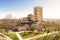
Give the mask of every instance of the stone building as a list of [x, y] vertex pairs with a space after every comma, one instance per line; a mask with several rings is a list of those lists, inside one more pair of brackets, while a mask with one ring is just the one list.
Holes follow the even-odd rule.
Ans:
[[34, 21], [39, 21], [37, 22], [41, 23], [43, 19], [43, 13], [42, 15], [43, 9], [43, 8], [39, 6], [35, 7], [34, 8], [34, 12], [33, 17], [34, 15]]

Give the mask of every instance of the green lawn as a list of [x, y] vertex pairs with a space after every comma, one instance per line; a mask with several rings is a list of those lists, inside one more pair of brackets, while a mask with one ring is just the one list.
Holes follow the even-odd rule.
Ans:
[[6, 35], [14, 40], [18, 40], [18, 38], [15, 33], [14, 33], [11, 31], [10, 30], [8, 34], [4, 34]]
[[43, 34], [43, 32], [33, 32], [32, 30], [32, 32], [20, 33], [21, 36], [23, 36], [21, 37], [25, 39], [26, 38], [32, 37], [38, 35]]
[[60, 34], [52, 34], [50, 35], [49, 35], [42, 37], [37, 38], [33, 39], [30, 40], [60, 40]]
[[[38, 32], [33, 31], [24, 33], [25, 32], [19, 34], [23, 37], [22, 38], [26, 39], [27, 38], [33, 37], [37, 35], [41, 35], [42, 34], [47, 33], [48, 30], [50, 31], [48, 32], [51, 32], [55, 30], [55, 29], [45, 29], [47, 30], [37, 31]], [[18, 39], [15, 33], [14, 34], [11, 30], [7, 33], [9, 34], [6, 34], [6, 35], [14, 40], [18, 40]], [[41, 38], [37, 38], [37, 40], [39, 39], [43, 39]], [[43, 38], [44, 38], [44, 37], [43, 36]], [[35, 40], [36, 40], [36, 39], [35, 38]]]
[[14, 40], [18, 40], [17, 36], [15, 35], [17, 34], [6, 34], [6, 35]]
[[46, 30], [39, 31], [35, 32], [33, 31], [24, 33], [20, 33], [21, 36], [25, 39], [26, 38], [33, 37], [34, 36], [43, 34], [48, 32], [48, 31], [49, 30], [49, 32], [51, 32], [55, 31], [55, 29], [46, 29]]

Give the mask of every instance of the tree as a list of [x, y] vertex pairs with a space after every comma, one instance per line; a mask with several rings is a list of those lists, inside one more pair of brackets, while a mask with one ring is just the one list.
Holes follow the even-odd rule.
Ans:
[[29, 14], [28, 17], [28, 21], [31, 21], [33, 16], [31, 15], [33, 14]]
[[12, 15], [11, 14], [7, 14], [4, 19], [12, 19]]
[[5, 30], [8, 34], [9, 29], [10, 31], [11, 24], [9, 20], [5, 19], [5, 21], [4, 19], [1, 25], [2, 29], [6, 29]]

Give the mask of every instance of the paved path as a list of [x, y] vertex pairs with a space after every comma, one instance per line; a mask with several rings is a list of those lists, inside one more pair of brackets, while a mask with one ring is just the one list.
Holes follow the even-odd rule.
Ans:
[[41, 35], [37, 35], [37, 36], [25, 39], [26, 40], [28, 40], [40, 37], [52, 34], [57, 33], [59, 32], [57, 31], [55, 32], [51, 32], [47, 34], [47, 33]]
[[6, 39], [7, 40], [12, 40], [12, 39], [2, 33], [0, 33], [0, 35], [3, 35]]
[[23, 39], [19, 33], [20, 32], [15, 32], [19, 40], [23, 40]]

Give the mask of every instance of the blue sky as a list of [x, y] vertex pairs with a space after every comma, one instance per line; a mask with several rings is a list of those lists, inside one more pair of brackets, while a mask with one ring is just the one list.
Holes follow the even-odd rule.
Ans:
[[[27, 15], [31, 13], [32, 15], [33, 13], [33, 7], [38, 6], [42, 6], [43, 8], [43, 15], [44, 13], [43, 17], [46, 18], [60, 18], [60, 15], [56, 15], [57, 13], [60, 13], [59, 9], [60, 11], [60, 0], [0, 0], [0, 18], [4, 18], [5, 16], [5, 15], [10, 14], [14, 15], [12, 16], [18, 18], [27, 16]], [[55, 16], [53, 16], [54, 14], [55, 14]], [[53, 12], [53, 10], [54, 10], [54, 11]], [[55, 12], [56, 11], [58, 12]]]
[[[8, 10], [13, 11], [20, 11], [20, 10], [24, 11], [24, 9], [33, 9], [31, 8], [35, 6], [33, 5], [39, 4], [39, 1], [35, 0], [0, 0], [0, 11], [10, 11]], [[42, 1], [41, 0], [41, 2], [42, 2]]]
[[[41, 3], [43, 1], [39, 2], [38, 0], [0, 0], [0, 13], [2, 16], [1, 17], [5, 16], [7, 14], [13, 14], [13, 16], [23, 17], [27, 15], [32, 12], [34, 6]], [[15, 15], [14, 16], [14, 14], [15, 14]], [[16, 16], [16, 14], [17, 14], [17, 15]]]

